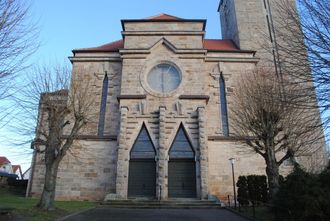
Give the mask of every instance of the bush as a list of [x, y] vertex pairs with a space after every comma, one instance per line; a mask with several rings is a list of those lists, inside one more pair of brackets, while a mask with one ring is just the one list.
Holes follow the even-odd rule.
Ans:
[[238, 187], [237, 192], [237, 201], [238, 201], [240, 205], [245, 206], [243, 205], [248, 205], [249, 203], [248, 199], [249, 197], [248, 189], [247, 184], [247, 180], [246, 176], [239, 176], [236, 186]]
[[295, 166], [294, 171], [289, 175], [287, 177], [281, 185], [279, 191], [274, 200], [274, 206], [272, 210], [277, 220], [281, 220], [285, 221], [288, 220], [311, 221], [323, 221], [330, 220], [329, 212], [330, 204], [330, 186], [329, 188], [330, 180], [330, 170], [328, 169], [319, 175], [310, 174], [301, 169], [299, 166]]
[[267, 180], [266, 176], [262, 175], [250, 175], [248, 176], [240, 176], [236, 185], [237, 185], [238, 189], [238, 202], [242, 205], [248, 205], [250, 201], [253, 204], [257, 203], [262, 202], [264, 203], [268, 201], [268, 191]]

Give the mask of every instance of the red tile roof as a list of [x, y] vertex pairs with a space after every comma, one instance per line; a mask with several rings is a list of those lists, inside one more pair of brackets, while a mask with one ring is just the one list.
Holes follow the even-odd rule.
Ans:
[[6, 157], [0, 156], [0, 165], [7, 164], [7, 163], [11, 163]]
[[124, 42], [121, 38], [121, 40], [116, 41], [106, 44], [96, 47], [90, 48], [74, 49], [73, 52], [115, 52], [124, 47]]
[[21, 166], [19, 165], [12, 165], [13, 174], [14, 173], [18, 172], [17, 171], [17, 170], [21, 173], [22, 173], [21, 168]]
[[[205, 39], [203, 43], [203, 45], [204, 49], [212, 51], [239, 51], [240, 49], [236, 46], [232, 40], [211, 39]], [[120, 40], [96, 47], [91, 48], [87, 48], [77, 49], [73, 50], [74, 54], [76, 52], [117, 52], [124, 47], [124, 42], [123, 40]]]
[[161, 14], [154, 16], [146, 18], [144, 19], [147, 20], [169, 20], [173, 21], [184, 20], [184, 19], [174, 16], [162, 13], [163, 14]]
[[204, 49], [210, 50], [221, 51], [239, 51], [239, 49], [232, 40], [228, 40], [212, 39], [205, 39], [203, 43]]

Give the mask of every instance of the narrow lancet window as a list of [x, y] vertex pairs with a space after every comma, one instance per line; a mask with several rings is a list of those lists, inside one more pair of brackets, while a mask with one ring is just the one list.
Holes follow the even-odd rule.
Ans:
[[227, 105], [226, 94], [226, 90], [225, 81], [223, 76], [221, 73], [220, 80], [220, 105], [221, 115], [222, 127], [224, 136], [229, 136], [229, 129], [228, 120]]
[[102, 89], [101, 101], [100, 108], [99, 120], [98, 129], [98, 136], [103, 136], [104, 134], [105, 115], [106, 109], [107, 98], [108, 90], [108, 76], [106, 72], [105, 75], [103, 82]]

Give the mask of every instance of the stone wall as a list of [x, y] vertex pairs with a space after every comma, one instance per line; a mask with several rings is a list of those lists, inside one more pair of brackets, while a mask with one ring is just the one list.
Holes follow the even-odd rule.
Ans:
[[[56, 190], [56, 200], [103, 200], [106, 193], [115, 193], [115, 180], [117, 157], [116, 149], [117, 145], [117, 141], [102, 141], [80, 140], [75, 142], [75, 143], [71, 149], [63, 159], [59, 166]], [[45, 170], [43, 154], [37, 154], [35, 169], [33, 173], [33, 181], [31, 193], [31, 197], [38, 197], [42, 192]]]
[[[230, 158], [235, 158], [234, 170], [235, 172], [235, 180], [237, 181], [239, 176], [244, 175], [265, 175], [265, 162], [263, 158], [248, 147], [239, 142], [231, 141], [209, 141], [208, 144], [208, 166], [209, 170], [208, 175], [208, 186], [209, 194], [214, 195], [225, 202], [227, 202], [227, 196], [233, 197], [233, 187], [232, 172], [231, 165], [229, 161]], [[285, 164], [280, 167], [280, 173], [285, 176], [292, 170], [292, 164]]]

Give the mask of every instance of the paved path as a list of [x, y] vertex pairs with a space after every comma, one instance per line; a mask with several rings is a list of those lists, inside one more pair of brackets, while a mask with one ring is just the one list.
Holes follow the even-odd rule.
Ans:
[[63, 220], [67, 221], [248, 221], [248, 220], [225, 209], [134, 209], [118, 208], [101, 207], [86, 211]]

